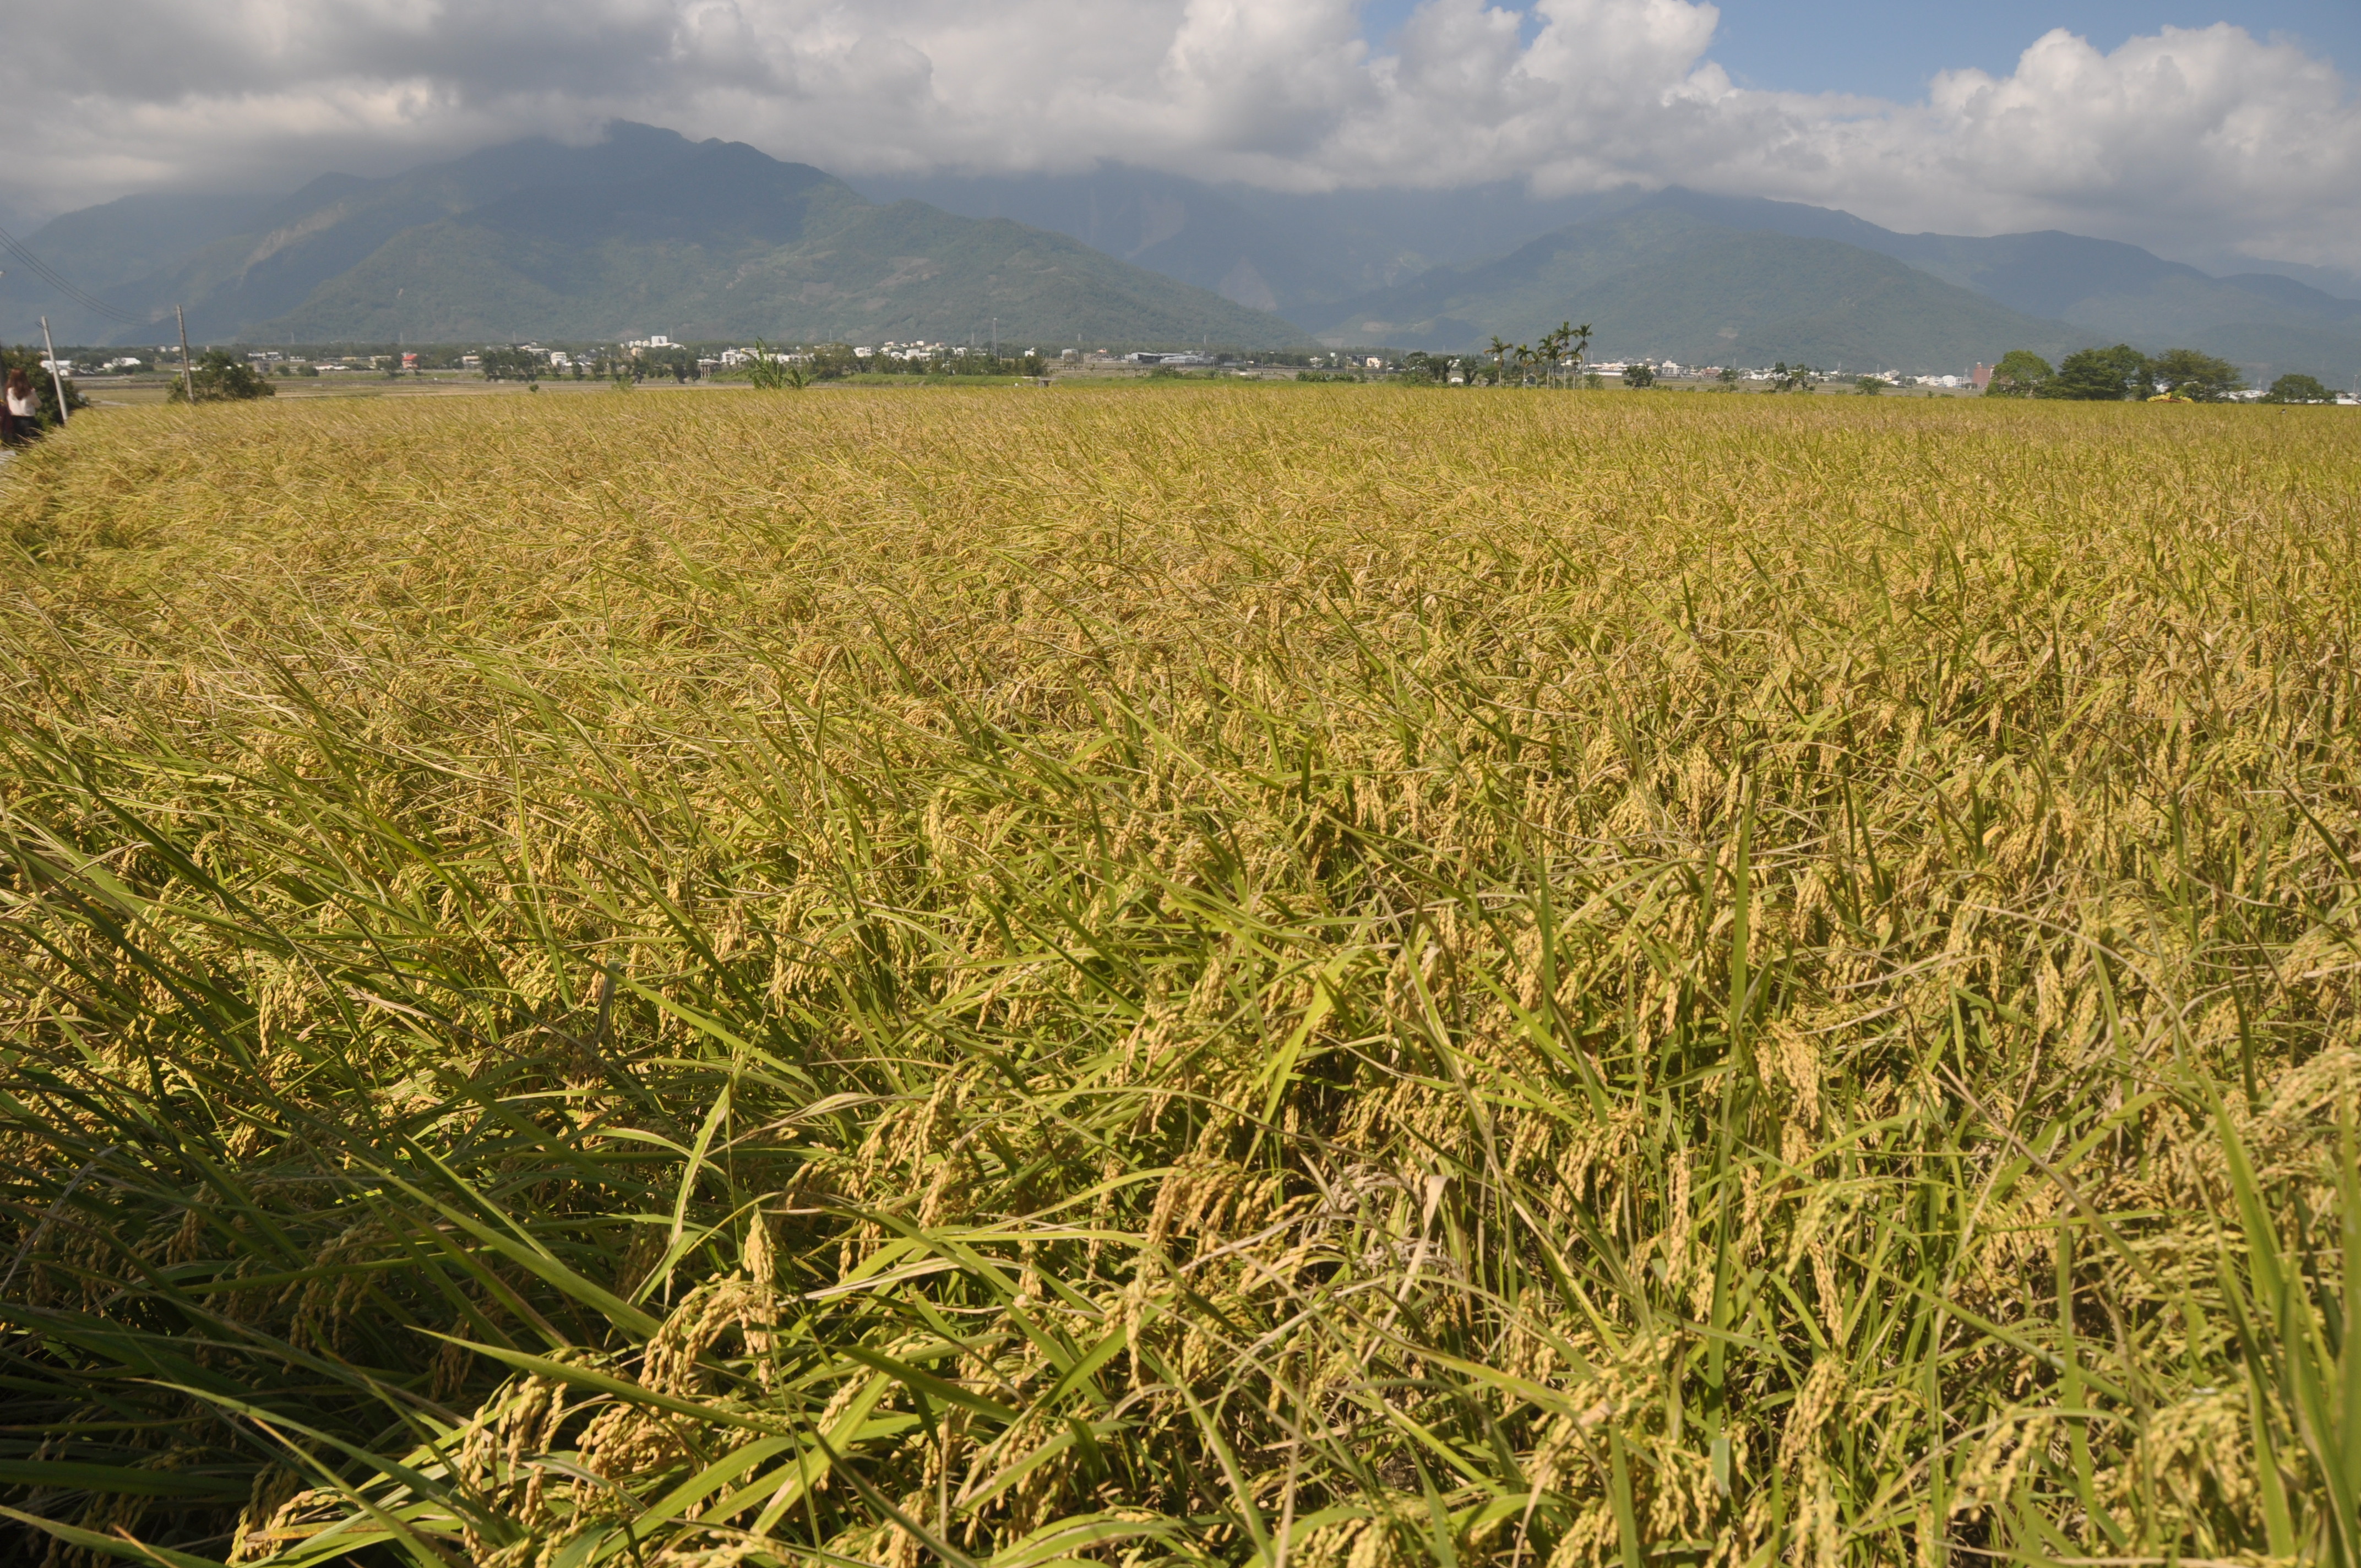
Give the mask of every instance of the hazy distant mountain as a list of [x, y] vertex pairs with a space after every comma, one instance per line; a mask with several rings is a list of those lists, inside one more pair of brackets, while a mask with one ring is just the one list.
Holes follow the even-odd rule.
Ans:
[[2066, 322], [2093, 335], [2157, 351], [2175, 345], [2205, 347], [2267, 378], [2294, 368], [2328, 378], [2351, 377], [2361, 361], [2361, 300], [2344, 298], [2284, 274], [2251, 272], [2219, 278], [2126, 244], [2049, 231], [1984, 237], [1896, 234], [1842, 213], [1802, 205], [1671, 191], [1638, 200], [1633, 204], [1682, 211], [1733, 229], [1831, 239], [1890, 256], [2027, 315]]
[[[87, 341], [145, 343], [171, 323], [173, 303], [187, 307], [191, 334], [198, 340], [235, 340], [249, 326], [300, 305], [319, 284], [363, 260], [399, 233], [532, 186], [588, 185], [649, 172], [676, 159], [686, 142], [671, 132], [619, 125], [605, 141], [576, 148], [540, 138], [509, 144], [383, 180], [330, 173], [278, 200], [141, 197], [59, 217], [26, 242], [38, 256], [107, 303], [149, 316], [155, 325], [126, 330], [77, 308], [52, 314], [60, 334]], [[122, 258], [162, 257], [132, 272], [118, 263], [93, 274], [71, 269], [77, 258], [105, 247], [82, 239], [81, 230], [118, 211], [104, 233], [123, 242]], [[205, 214], [199, 222], [166, 208], [173, 201]]]
[[496, 341], [534, 336], [942, 337], [999, 333], [1031, 345], [1159, 342], [1276, 347], [1316, 332], [1332, 343], [1467, 348], [1491, 334], [1526, 338], [1562, 319], [1594, 320], [1602, 351], [1763, 364], [1776, 358], [1949, 369], [2019, 346], [2052, 353], [2089, 340], [2205, 347], [2265, 378], [2295, 368], [2343, 386], [2361, 380], [2361, 301], [2337, 293], [2345, 274], [2276, 262], [2220, 279], [2132, 246], [2054, 232], [1983, 237], [1898, 234], [1829, 208], [1669, 190], [1533, 201], [1513, 185], [1292, 194], [1219, 185], [1113, 164], [1073, 175], [867, 179], [862, 188], [743, 147], [619, 122], [589, 146], [524, 140], [383, 180], [329, 174], [282, 199], [139, 196], [55, 219], [27, 241], [83, 290], [148, 321], [128, 329], [57, 297], [19, 267], [0, 280], [0, 335], [24, 339], [45, 310], [61, 341], [163, 342], [179, 301], [196, 339]]
[[1217, 293], [1248, 309], [1279, 313], [1307, 300], [1338, 298], [1372, 285], [1347, 283], [1332, 256], [1311, 260], [1295, 236], [1263, 221], [1221, 193], [1193, 181], [1149, 171], [1105, 166], [1086, 175], [861, 181], [860, 187], [877, 200], [917, 200], [971, 218], [1008, 220], [1067, 235], [1106, 254]]
[[2197, 329], [2180, 341], [2243, 367], [2256, 385], [2267, 385], [2279, 375], [2293, 371], [2312, 375], [2338, 389], [2361, 387], [2361, 335], [2337, 336], [2307, 328], [2269, 323], [2236, 323]]
[[[533, 138], [379, 181], [329, 175], [255, 213], [228, 236], [203, 235], [149, 275], [90, 290], [110, 302], [170, 320], [170, 302], [186, 302], [192, 337], [201, 341], [510, 341], [533, 337], [609, 338], [661, 332], [680, 339], [763, 335], [784, 341], [891, 337], [983, 338], [993, 331], [1028, 345], [1155, 342], [1270, 346], [1304, 341], [1291, 323], [1104, 255], [1061, 235], [961, 217], [908, 201], [881, 208], [823, 171], [718, 140], [694, 144], [672, 132], [619, 122], [600, 142], [577, 148]], [[159, 330], [78, 320], [60, 335], [83, 341], [154, 342]], [[39, 248], [64, 218], [33, 238]]]
[[298, 309], [323, 285], [368, 260], [398, 236], [527, 192], [589, 191], [657, 178], [689, 162], [696, 146], [670, 131], [619, 123], [598, 142], [577, 148], [537, 137], [484, 149], [458, 159], [375, 181], [336, 174], [323, 176], [264, 212], [247, 231], [201, 250], [147, 287], [186, 302], [192, 336], [216, 341], [273, 335], [269, 323]]
[[914, 201], [876, 207], [818, 170], [773, 161], [748, 147], [714, 143], [663, 174], [588, 189], [535, 188], [397, 236], [363, 262], [320, 285], [298, 308], [251, 329], [263, 338], [460, 341], [525, 336], [607, 337], [660, 331], [686, 340], [763, 335], [786, 342], [928, 338], [1047, 346], [1149, 342], [1272, 346], [1303, 341], [1292, 324], [1110, 258], [1070, 238], [1004, 221], [961, 218]]
[[2066, 323], [2032, 318], [1887, 257], [1835, 240], [1734, 230], [1669, 205], [1646, 205], [1577, 224], [1530, 242], [1499, 260], [1437, 270], [1397, 288], [1370, 294], [1307, 320], [1327, 341], [1397, 343], [1462, 351], [1477, 349], [1492, 334], [1526, 342], [1565, 319], [1595, 325], [1594, 357], [1610, 359], [1643, 355], [1691, 363], [1766, 365], [1781, 359], [1858, 369], [1956, 372], [2016, 345], [2055, 356], [2090, 337]]
[[2361, 270], [2289, 262], [2240, 258], [2235, 264], [2236, 271], [2290, 278], [2337, 298], [2351, 301], [2361, 301]]
[[[141, 194], [65, 214], [38, 228], [26, 243], [44, 263], [85, 292], [100, 296], [174, 266], [205, 245], [248, 229], [272, 201], [267, 196], [202, 194]], [[0, 257], [0, 340], [28, 341], [38, 337], [39, 316], [48, 315], [60, 341], [87, 342], [115, 329], [47, 284], [14, 257]]]
[[915, 198], [967, 216], [1005, 218], [1066, 234], [1121, 258], [1217, 292], [1243, 306], [1286, 315], [1401, 282], [1437, 267], [1497, 256], [1524, 240], [1584, 217], [1612, 198], [1588, 196], [1537, 203], [1516, 185], [1502, 183], [1444, 191], [1345, 191], [1299, 194], [1202, 183], [1185, 178], [1113, 163], [1069, 175], [871, 177], [854, 182], [873, 199]]
[[[1289, 194], [1205, 183], [1110, 163], [1085, 173], [1056, 176], [939, 176], [862, 182], [871, 193], [915, 195], [956, 213], [1005, 216], [1068, 234], [1131, 261], [1311, 325], [1335, 341], [1375, 342], [1370, 322], [1412, 326], [1448, 317], [1411, 280], [1434, 271], [1428, 294], [1452, 276], [1576, 224], [1649, 209], [1684, 213], [1729, 231], [1834, 242], [1894, 259], [2045, 325], [2040, 341], [2059, 342], [2059, 323], [2081, 330], [2067, 337], [2127, 340], [2153, 350], [2182, 344], [2213, 348], [2264, 377], [2294, 367], [2351, 379], [2350, 351], [2361, 335], [2361, 302], [2336, 294], [2361, 279], [2293, 264], [2254, 264], [2258, 270], [2219, 279], [2133, 246], [2054, 232], [1984, 237], [1898, 234], [1839, 211], [1759, 199], [1717, 197], [1676, 189], [1534, 201], [1510, 184], [1441, 192], [1390, 190]], [[1716, 301], [1676, 302], [1653, 286], [1647, 317], [1622, 323], [1642, 334], [1693, 341]], [[1971, 312], [1869, 340], [1894, 357], [1972, 338], [1953, 330], [1998, 319]], [[1884, 310], [1900, 331], [1904, 298], [1957, 312], [1890, 279]], [[1831, 345], [1862, 341], [1829, 323], [1807, 339]], [[1573, 305], [1534, 299], [1530, 313], [1562, 320]], [[1792, 254], [1774, 247], [1752, 251], [1768, 265], [1784, 266]], [[1731, 285], [1726, 267], [1714, 273], [1713, 288]], [[1731, 323], [1706, 328], [1719, 343]]]

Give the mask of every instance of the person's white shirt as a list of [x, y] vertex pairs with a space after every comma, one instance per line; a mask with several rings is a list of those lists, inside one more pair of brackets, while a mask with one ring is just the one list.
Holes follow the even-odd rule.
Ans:
[[31, 417], [38, 412], [38, 398], [32, 393], [20, 394], [12, 390], [7, 393], [6, 400], [8, 411], [13, 416], [22, 418]]

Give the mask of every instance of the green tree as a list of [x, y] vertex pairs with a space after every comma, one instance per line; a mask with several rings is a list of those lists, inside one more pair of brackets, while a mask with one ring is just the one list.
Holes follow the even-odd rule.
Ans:
[[2150, 367], [2156, 383], [2174, 395], [2200, 402], [2221, 402], [2246, 385], [2236, 367], [2223, 359], [2189, 348], [2173, 348], [2154, 359]]
[[2057, 374], [2055, 368], [2042, 357], [2029, 351], [2015, 349], [2004, 354], [1995, 367], [1983, 393], [1986, 397], [2025, 398], [2041, 395], [2041, 390]]
[[1857, 378], [1856, 390], [1858, 394], [1872, 396], [1880, 395], [1889, 389], [1889, 383], [1883, 378], [1872, 375], [1866, 375]]
[[1540, 368], [1543, 386], [1554, 386], [1556, 377], [1557, 364], [1562, 349], [1557, 331], [1554, 329], [1542, 336], [1532, 353], [1532, 362]]
[[1636, 389], [1647, 389], [1654, 385], [1655, 374], [1652, 367], [1643, 362], [1633, 362], [1626, 367], [1622, 373], [1622, 378], [1627, 385]]
[[1567, 381], [1570, 387], [1575, 375], [1579, 372], [1587, 357], [1588, 345], [1594, 335], [1593, 323], [1587, 322], [1569, 327], [1562, 324], [1560, 331], [1561, 351], [1570, 354], [1570, 363], [1566, 375]]
[[1774, 365], [1770, 390], [1773, 392], [1809, 392], [1815, 384], [1815, 373], [1810, 367], [1800, 364], [1791, 367], [1785, 361], [1779, 361]]
[[1562, 377], [1569, 386], [1580, 368], [1594, 330], [1588, 322], [1577, 327], [1568, 320], [1543, 336], [1539, 344], [1538, 356], [1547, 384], [1556, 385]]
[[2066, 356], [2056, 375], [2037, 390], [2035, 396], [2062, 400], [2122, 400], [2152, 396], [2155, 384], [2148, 358], [2132, 346], [2120, 344], [2109, 348], [2084, 349]]
[[675, 345], [666, 347], [638, 350], [634, 356], [634, 367], [641, 379], [658, 379], [667, 375], [681, 385], [702, 378], [694, 350]]
[[544, 362], [543, 356], [516, 347], [488, 347], [480, 355], [481, 372], [487, 380], [518, 379], [532, 383], [537, 382]]
[[2309, 374], [2290, 373], [2279, 377], [2270, 386], [2262, 400], [2269, 403], [2281, 404], [2322, 403], [2332, 402], [2339, 395]]
[[1443, 384], [1448, 379], [1449, 363], [1445, 358], [1421, 351], [1413, 351], [1404, 356], [1396, 380], [1404, 384]]
[[1739, 370], [1734, 367], [1724, 367], [1719, 370], [1718, 378], [1720, 384], [1725, 387], [1735, 388], [1740, 377]]
[[816, 378], [823, 380], [839, 378], [856, 373], [860, 367], [851, 346], [841, 343], [833, 343], [818, 346], [810, 356]]
[[[207, 349], [198, 359], [187, 379], [193, 382], [195, 401], [241, 400], [275, 396], [276, 389], [242, 357], [226, 349]], [[171, 383], [167, 400], [170, 402], [190, 401], [188, 384], [178, 378]]]

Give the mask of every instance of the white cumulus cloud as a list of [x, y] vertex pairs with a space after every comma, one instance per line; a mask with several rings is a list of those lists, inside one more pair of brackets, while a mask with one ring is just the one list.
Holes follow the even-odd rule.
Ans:
[[1743, 89], [1712, 61], [1717, 9], [1690, 0], [1536, 0], [1530, 15], [1474, 0], [1425, 0], [1386, 51], [1365, 41], [1353, 0], [112, 0], [27, 14], [0, 51], [0, 93], [13, 125], [0, 199], [26, 211], [60, 211], [136, 190], [286, 186], [328, 168], [377, 173], [527, 133], [582, 137], [615, 115], [735, 139], [840, 171], [1077, 170], [1103, 158], [1282, 189], [1524, 180], [1541, 193], [1670, 183], [1838, 205], [1890, 226], [1974, 233], [2057, 225], [2161, 247], [2361, 267], [2361, 106], [2327, 62], [2227, 24], [2135, 38], [2109, 53], [2061, 30], [2031, 41], [2011, 73], [1945, 72], [1916, 103]]

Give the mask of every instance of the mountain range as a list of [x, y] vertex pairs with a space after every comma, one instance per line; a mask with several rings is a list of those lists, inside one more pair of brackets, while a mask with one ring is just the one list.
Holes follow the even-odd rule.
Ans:
[[[1465, 349], [1493, 334], [1526, 340], [1565, 319], [1595, 321], [1602, 351], [1707, 360], [1741, 356], [1942, 369], [1995, 357], [1994, 340], [2046, 353], [2099, 342], [2204, 348], [2265, 376], [2297, 368], [2346, 384], [2361, 378], [2361, 274], [2267, 261], [2223, 278], [2130, 245], [2054, 231], [1987, 236], [1895, 233], [1838, 210], [1671, 189], [1530, 201], [1513, 186], [1287, 195], [1105, 164], [1082, 174], [862, 181], [871, 195], [914, 195], [963, 214], [1001, 216], [1067, 233], [1116, 255], [1300, 323], [1324, 342]], [[1934, 291], [1875, 259], [1880, 257], [1950, 287]]]
[[1216, 187], [1168, 173], [1110, 163], [1071, 175], [868, 177], [856, 182], [873, 200], [917, 199], [966, 216], [1004, 218], [1067, 234], [1124, 259], [1209, 289], [1253, 308], [1296, 318], [1308, 307], [1332, 304], [1398, 284], [1434, 268], [1495, 258], [1530, 237], [1596, 214], [1610, 199], [1593, 195], [1535, 201], [1519, 185], [1504, 182], [1434, 191], [1389, 189], [1289, 193], [1235, 185]]
[[1444, 349], [1477, 350], [1493, 334], [1522, 340], [1562, 319], [1594, 323], [1596, 356], [1610, 360], [1643, 356], [1688, 363], [1763, 365], [1780, 360], [1914, 371], [1966, 367], [2003, 343], [2056, 357], [2090, 337], [2066, 322], [2035, 318], [1890, 258], [1838, 241], [1725, 227], [1673, 206], [1650, 204], [1569, 226], [1530, 241], [1500, 259], [1466, 267], [1438, 268], [1411, 281], [1311, 313], [1309, 323], [1359, 341], [1422, 341]]
[[[1306, 344], [1291, 323], [1120, 260], [1055, 231], [961, 216], [913, 200], [876, 204], [818, 168], [774, 159], [743, 143], [692, 142], [670, 131], [620, 122], [588, 147], [532, 138], [382, 180], [325, 175], [282, 200], [191, 211], [184, 199], [135, 197], [57, 219], [27, 242], [53, 269], [79, 271], [83, 291], [142, 321], [125, 325], [50, 298], [52, 324], [66, 340], [147, 344], [170, 336], [172, 302], [185, 303], [192, 340], [256, 342], [454, 342], [614, 338], [661, 333], [683, 341], [763, 337], [784, 341], [1017, 340], [1030, 346], [1115, 340], [1272, 346]], [[21, 337], [39, 284], [29, 274], [0, 280], [0, 329]]]
[[328, 174], [285, 198], [137, 196], [56, 218], [27, 242], [48, 265], [138, 324], [111, 323], [51, 292], [27, 269], [0, 278], [0, 334], [22, 339], [45, 310], [62, 341], [162, 343], [177, 301], [199, 340], [464, 342], [644, 335], [795, 341], [1002, 337], [1032, 345], [1135, 344], [1477, 349], [1493, 335], [1526, 341], [1564, 319], [1593, 323], [1597, 356], [1953, 371], [2018, 346], [2053, 356], [2095, 342], [2202, 348], [2263, 377], [2301, 369], [2342, 386], [2361, 373], [2361, 278], [2283, 263], [2218, 277], [2132, 246], [2055, 232], [1987, 236], [1895, 233], [1833, 209], [1671, 190], [1534, 200], [1514, 186], [1282, 194], [1106, 163], [1079, 174], [844, 180], [743, 146], [619, 122], [588, 146], [530, 138], [380, 180]]

